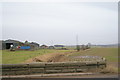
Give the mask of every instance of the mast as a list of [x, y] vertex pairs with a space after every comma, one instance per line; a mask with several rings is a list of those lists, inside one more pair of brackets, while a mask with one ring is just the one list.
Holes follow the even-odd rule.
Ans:
[[80, 50], [80, 46], [77, 44], [79, 44], [78, 41], [78, 35], [76, 35], [76, 48], [78, 52]]

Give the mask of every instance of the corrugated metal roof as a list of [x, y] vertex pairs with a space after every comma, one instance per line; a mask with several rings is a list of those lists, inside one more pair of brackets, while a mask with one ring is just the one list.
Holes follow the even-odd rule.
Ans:
[[4, 43], [18, 43], [20, 41], [15, 40], [7, 39], [9, 40], [5, 40]]

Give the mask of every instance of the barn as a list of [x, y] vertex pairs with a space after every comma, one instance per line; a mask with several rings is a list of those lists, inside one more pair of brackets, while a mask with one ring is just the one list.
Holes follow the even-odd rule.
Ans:
[[14, 47], [14, 48], [23, 43], [16, 40], [7, 39], [9, 40], [2, 41], [2, 49], [10, 49], [10, 45], [13, 45]]
[[34, 42], [29, 43], [25, 43], [15, 40], [7, 39], [9, 40], [2, 41], [4, 40], [0, 41], [1, 45], [0, 43], [0, 49], [10, 49], [10, 46], [13, 45], [14, 49], [19, 50], [34, 50], [39, 49], [39, 44]]
[[30, 45], [31, 45], [33, 49], [39, 49], [39, 44], [35, 42], [31, 42]]

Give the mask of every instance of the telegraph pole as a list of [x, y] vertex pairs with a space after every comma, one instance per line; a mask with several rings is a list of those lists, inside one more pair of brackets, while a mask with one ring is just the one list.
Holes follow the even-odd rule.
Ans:
[[80, 51], [80, 46], [78, 44], [78, 35], [76, 35], [76, 47], [77, 51]]
[[76, 35], [76, 45], [78, 45], [78, 35]]

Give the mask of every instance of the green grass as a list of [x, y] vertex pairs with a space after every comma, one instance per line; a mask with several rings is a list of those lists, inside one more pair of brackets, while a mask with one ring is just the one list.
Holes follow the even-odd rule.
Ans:
[[[78, 52], [77, 51], [72, 49], [73, 50], [63, 50], [47, 49], [43, 49], [32, 51], [14, 51], [4, 50], [0, 50], [0, 57], [2, 54], [2, 64], [15, 64], [22, 63], [31, 58], [33, 58], [37, 56], [43, 55], [43, 54], [58, 53], [70, 52], [73, 51], [73, 53], [71, 53], [66, 57], [72, 60], [72, 58], [75, 58], [77, 56], [98, 56], [105, 57], [107, 60], [107, 64], [108, 64], [107, 68], [104, 69], [103, 72], [107, 72], [118, 73], [118, 69], [120, 72], [120, 68], [118, 68], [118, 48], [92, 48], [90, 49], [82, 51], [84, 50], [82, 50]], [[0, 61], [1, 63], [1, 59]]]
[[45, 54], [52, 53], [65, 52], [67, 52], [67, 50], [56, 50], [50, 49], [52, 50], [48, 49], [39, 49], [41, 50], [29, 51], [12, 51], [6, 50], [2, 50], [2, 64], [14, 64], [21, 63], [25, 61], [30, 58], [31, 58]]
[[2, 50], [0, 50], [0, 64], [2, 64]]
[[82, 50], [73, 54], [70, 55], [70, 57], [75, 56], [98, 56], [105, 57], [106, 58], [108, 62], [118, 62], [118, 48], [93, 48], [86, 50], [82, 51]]
[[[52, 53], [60, 53], [73, 51], [75, 50], [61, 50], [47, 49], [39, 49], [41, 50], [29, 51], [15, 51], [3, 50], [2, 53], [2, 64], [13, 64], [22, 63], [27, 60], [31, 58], [45, 54]], [[104, 57], [106, 58], [108, 63], [112, 63], [110, 62], [117, 63], [118, 61], [118, 48], [93, 48], [83, 51], [76, 52], [69, 55], [69, 58], [77, 56], [87, 56], [85, 55], [92, 56], [99, 56]]]
[[81, 51], [74, 53], [70, 55], [69, 56], [70, 59], [73, 60], [75, 60], [71, 58], [73, 57], [80, 56], [98, 56], [105, 57], [107, 61], [107, 66], [104, 70], [103, 68], [103, 72], [116, 73], [117, 74], [119, 69], [120, 72], [120, 68], [118, 68], [118, 48], [91, 48], [91, 49], [83, 51]]

